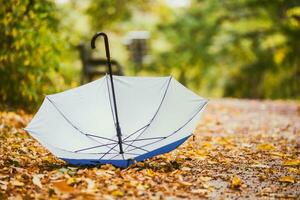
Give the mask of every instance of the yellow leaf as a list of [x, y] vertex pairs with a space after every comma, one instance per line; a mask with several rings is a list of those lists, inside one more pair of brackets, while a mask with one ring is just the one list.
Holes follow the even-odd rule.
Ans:
[[117, 197], [121, 197], [125, 195], [124, 194], [123, 192], [119, 190], [116, 190], [112, 192], [112, 195]]
[[276, 64], [281, 64], [285, 57], [287, 53], [287, 49], [283, 48], [282, 48], [278, 50], [274, 53], [274, 60]]
[[212, 148], [212, 144], [209, 142], [202, 142], [202, 148], [207, 148], [208, 149]]
[[295, 181], [293, 177], [289, 176], [285, 176], [283, 177], [282, 177], [278, 180], [281, 182], [290, 183], [294, 183]]
[[76, 178], [72, 177], [68, 179], [67, 182], [68, 185], [71, 185], [77, 182]]
[[58, 181], [60, 182], [55, 182], [54, 181], [53, 186], [61, 192], [65, 192], [67, 193], [74, 192], [74, 188], [70, 187], [65, 181]]
[[24, 62], [24, 65], [27, 66], [30, 64], [30, 60], [28, 59], [27, 58]]
[[150, 169], [146, 169], [146, 174], [151, 177], [155, 176], [155, 172], [152, 172], [154, 171]]
[[16, 28], [13, 28], [12, 31], [12, 35], [14, 38], [17, 34], [17, 32]]
[[271, 154], [271, 155], [279, 157], [284, 157], [285, 155], [279, 152], [273, 152], [269, 154]]
[[288, 171], [291, 173], [300, 174], [300, 169], [292, 168], [288, 168]]
[[283, 162], [283, 165], [286, 166], [300, 166], [300, 159], [294, 159], [292, 160], [287, 160]]
[[257, 146], [257, 149], [260, 150], [267, 151], [274, 150], [275, 149], [273, 145], [272, 144], [264, 143], [265, 144], [261, 144]]
[[235, 189], [240, 187], [242, 183], [241, 179], [237, 176], [235, 174], [231, 181], [231, 188]]

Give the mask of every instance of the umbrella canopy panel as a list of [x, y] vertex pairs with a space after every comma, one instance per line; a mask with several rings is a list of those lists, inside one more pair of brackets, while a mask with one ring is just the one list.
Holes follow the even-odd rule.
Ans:
[[110, 163], [122, 167], [127, 167], [133, 160], [140, 161], [153, 156], [173, 150], [187, 139], [192, 134], [199, 117], [200, 113], [207, 102], [204, 98], [200, 97], [183, 86], [172, 77], [129, 77], [113, 76], [115, 87], [116, 100], [122, 136], [122, 144], [124, 153], [120, 154], [118, 146], [118, 137], [117, 139], [115, 112], [112, 100], [112, 92], [109, 75], [82, 86], [63, 92], [47, 96], [38, 112], [25, 129], [56, 156], [73, 164], [97, 164]]

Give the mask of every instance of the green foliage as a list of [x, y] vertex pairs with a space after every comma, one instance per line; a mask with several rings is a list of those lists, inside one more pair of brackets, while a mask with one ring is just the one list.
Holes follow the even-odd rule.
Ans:
[[93, 2], [92, 0], [86, 10], [86, 13], [90, 18], [91, 27], [96, 31], [107, 29], [112, 29], [118, 32], [121, 29], [118, 26], [117, 22], [128, 21], [132, 16], [135, 10], [143, 8], [147, 5], [148, 0], [131, 0], [127, 1], [119, 0], [94, 0]]
[[51, 1], [45, 1], [21, 0], [11, 1], [1, 0], [0, 7], [0, 86], [0, 101], [10, 104], [18, 104], [26, 106], [32, 106], [42, 98], [42, 94], [55, 90], [58, 78], [56, 72], [59, 66], [58, 61], [59, 49], [57, 36], [56, 32], [57, 20], [54, 15], [55, 11], [55, 4]]
[[253, 98], [300, 98], [300, 88], [300, 44], [299, 40], [300, 30], [300, 3], [296, 0], [290, 0], [286, 1], [280, 0], [269, 1], [263, 0], [223, 1], [213, 0], [205, 1], [193, 1], [190, 7], [182, 13], [174, 12], [175, 20], [170, 20], [167, 24], [164, 20], [158, 27], [171, 45], [168, 51], [159, 54], [159, 58], [155, 63], [162, 72], [166, 73], [173, 72], [183, 83], [206, 92], [211, 95]]
[[86, 1], [70, 0], [64, 4], [58, 4], [50, 0], [37, 1], [33, 0], [18, 0], [10, 1], [0, 0], [0, 102], [7, 104], [34, 107], [42, 99], [43, 95], [64, 89], [66, 85], [74, 86], [79, 78], [80, 62], [76, 47], [83, 39], [87, 45], [91, 37], [95, 31], [101, 31], [110, 32], [112, 55], [123, 64], [126, 59], [126, 53], [121, 41], [128, 31], [141, 29], [151, 31], [152, 55], [153, 60], [152, 64], [145, 66], [140, 74], [173, 75], [189, 87], [199, 90], [203, 95], [214, 96], [229, 96], [247, 98], [300, 98], [300, 2], [296, 0], [246, 0], [236, 1], [228, 0], [224, 1], [214, 0], [194, 0], [189, 7], [173, 9], [162, 1], [153, 1], [131, 0], [126, 2], [119, 0], [102, 0]]

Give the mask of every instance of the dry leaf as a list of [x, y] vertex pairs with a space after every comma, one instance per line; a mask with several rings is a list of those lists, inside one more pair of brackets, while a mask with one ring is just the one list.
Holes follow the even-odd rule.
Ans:
[[293, 177], [289, 176], [283, 176], [285, 177], [281, 177], [279, 180], [280, 182], [291, 183], [295, 183], [295, 179]]
[[275, 149], [273, 145], [268, 143], [263, 143], [265, 144], [261, 144], [257, 146], [258, 151], [259, 150], [266, 151], [270, 151]]
[[14, 180], [10, 183], [13, 185], [19, 187], [24, 186], [24, 183], [17, 180]]
[[186, 171], [190, 171], [192, 169], [188, 167], [184, 167], [182, 168], [181, 169], [181, 170]]
[[289, 167], [291, 168], [288, 168], [288, 171], [291, 173], [299, 174], [300, 176], [300, 169], [293, 168]]
[[208, 190], [206, 189], [193, 189], [192, 188], [191, 193], [197, 194], [204, 195], [208, 193]]
[[152, 172], [154, 171], [150, 169], [146, 169], [146, 174], [151, 177], [155, 176], [155, 172]]
[[237, 176], [235, 175], [234, 175], [231, 181], [231, 188], [236, 189], [240, 187], [242, 183], [241, 179]]
[[292, 160], [287, 160], [283, 162], [283, 165], [286, 166], [300, 166], [300, 159], [294, 159]]
[[86, 178], [85, 180], [87, 183], [87, 189], [86, 190], [90, 192], [94, 191], [95, 187], [95, 183], [92, 179]]
[[74, 188], [69, 186], [67, 183], [68, 182], [62, 181], [58, 181], [60, 182], [53, 182], [53, 186], [61, 192], [65, 192], [67, 193], [74, 192], [75, 190]]
[[68, 185], [72, 185], [78, 181], [77, 178], [73, 177], [72, 177], [68, 179], [67, 182]]
[[192, 186], [193, 184], [189, 182], [184, 181], [180, 181], [181, 184], [185, 186]]
[[42, 188], [42, 185], [40, 179], [44, 176], [41, 174], [35, 174], [37, 175], [33, 175], [33, 180], [32, 178], [33, 183], [39, 187], [40, 188]]
[[[27, 124], [32, 116], [25, 113], [19, 115], [14, 112], [6, 112], [0, 109], [0, 138], [1, 142], [0, 149], [0, 199], [21, 199], [27, 196], [31, 198], [40, 199], [150, 199], [178, 198], [195, 199], [202, 197], [215, 199], [248, 198], [254, 199], [267, 198], [297, 199], [299, 195], [297, 186], [300, 173], [299, 144], [300, 133], [297, 128], [300, 124], [299, 115], [294, 115], [295, 104], [283, 102], [226, 100], [215, 102], [213, 100], [207, 108], [209, 109], [195, 131], [196, 139], [188, 141], [173, 152], [151, 158], [125, 169], [121, 170], [110, 165], [74, 168], [56, 158], [28, 134], [18, 128], [18, 122], [21, 117], [24, 122], [23, 128]], [[245, 187], [244, 180], [247, 180], [247, 188], [240, 191], [228, 191], [227, 187], [236, 189]], [[287, 124], [291, 124], [290, 128], [284, 132], [280, 130]], [[232, 175], [231, 179], [227, 182], [229, 174], [239, 174], [236, 178]], [[282, 158], [282, 165], [277, 165]], [[41, 172], [45, 177], [39, 177]]]
[[124, 193], [123, 192], [119, 190], [116, 190], [111, 193], [111, 194], [116, 197], [123, 197], [124, 195]]
[[1, 181], [0, 179], [0, 189], [4, 191], [7, 189], [8, 182], [4, 181]]

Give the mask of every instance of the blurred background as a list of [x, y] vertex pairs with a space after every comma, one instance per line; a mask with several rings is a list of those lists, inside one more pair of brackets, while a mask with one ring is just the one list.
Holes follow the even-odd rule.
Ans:
[[45, 94], [61, 91], [90, 81], [102, 75], [106, 71], [104, 45], [102, 40], [97, 40], [97, 50], [90, 51], [90, 39], [96, 31], [103, 31], [108, 33], [115, 74], [131, 76], [165, 76], [172, 75], [185, 85], [201, 95], [209, 98], [230, 97], [264, 99], [300, 99], [300, 0], [294, 0], [133, 0], [129, 1], [115, 0], [41, 0], [0, 0], [0, 102], [5, 105], [24, 107], [28, 109], [33, 109], [40, 104]]

